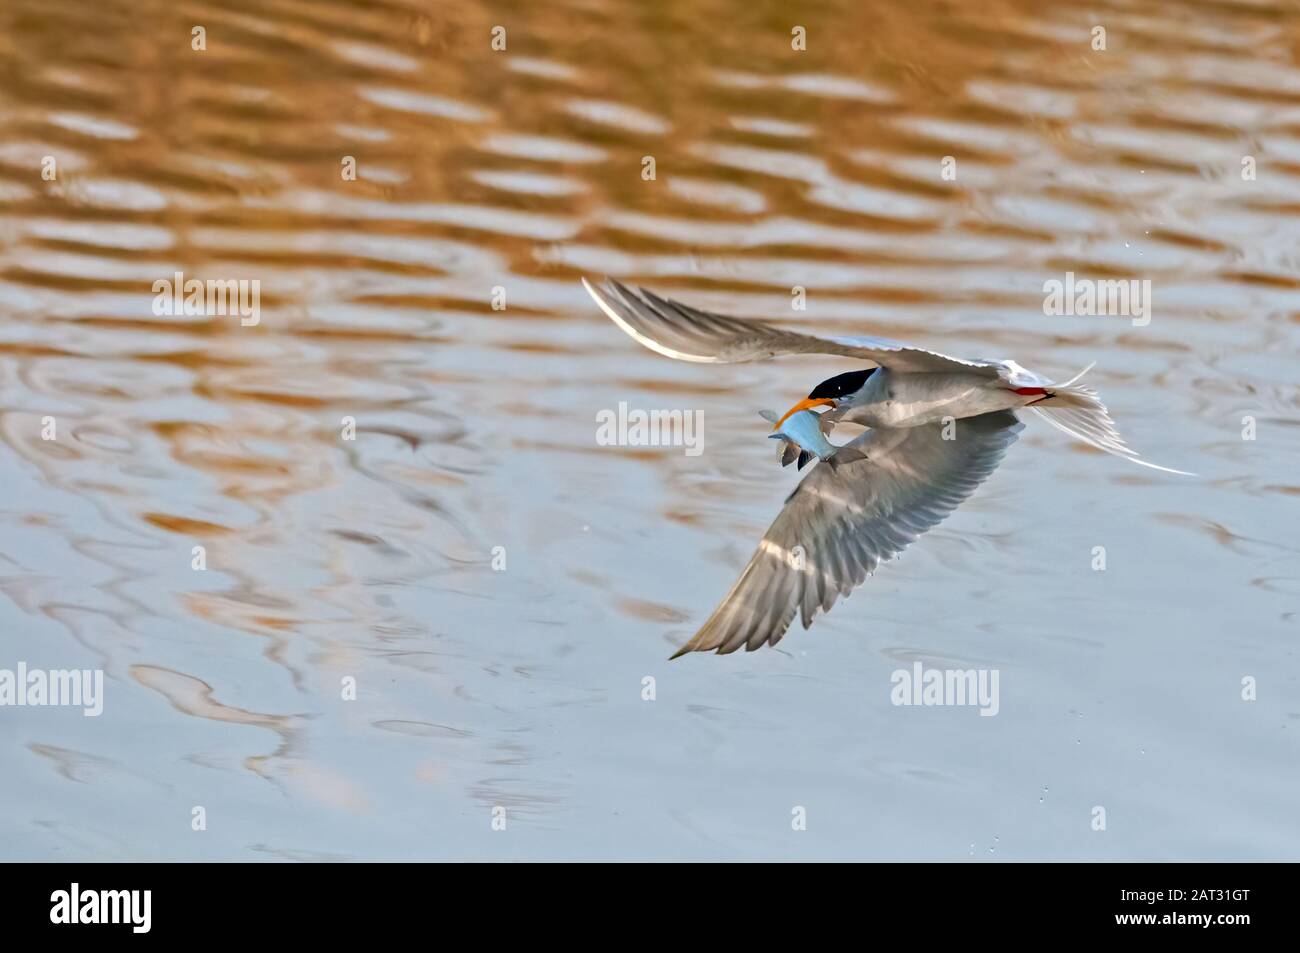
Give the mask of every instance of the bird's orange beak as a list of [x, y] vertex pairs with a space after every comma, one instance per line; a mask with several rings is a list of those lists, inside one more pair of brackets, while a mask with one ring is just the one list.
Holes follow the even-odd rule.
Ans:
[[828, 405], [832, 407], [836, 406], [836, 401], [828, 398], [805, 398], [797, 403], [786, 412], [777, 422], [774, 426], [774, 430], [779, 428], [788, 418], [797, 412], [821, 405]]

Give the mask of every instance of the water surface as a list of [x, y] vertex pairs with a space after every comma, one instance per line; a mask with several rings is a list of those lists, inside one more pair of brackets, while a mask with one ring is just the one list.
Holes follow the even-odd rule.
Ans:
[[[1297, 858], [1299, 679], [1295, 360], [1300, 332], [1300, 15], [1290, 2], [921, 3], [457, 2], [6, 0], [0, 22], [0, 666], [104, 669], [105, 714], [50, 708], [0, 708], [0, 856], [19, 859], [782, 858]], [[705, 306], [834, 333], [886, 334], [969, 357], [1007, 356], [1054, 376], [1098, 361], [1092, 375], [1131, 442], [1153, 460], [1198, 472], [1197, 480], [1149, 472], [1075, 445], [1035, 422], [977, 497], [827, 616], [762, 653], [666, 661], [724, 594], [797, 477], [776, 467], [757, 408], [787, 406], [845, 363], [824, 357], [720, 368], [671, 362], [637, 346], [597, 312], [578, 280], [609, 273]], [[1000, 671], [1001, 712], [891, 706], [890, 674], [914, 663]], [[597, 445], [596, 412], [622, 403], [703, 413], [706, 452]], [[1152, 320], [1044, 315], [1043, 284], [1066, 275], [1151, 280]], [[155, 314], [152, 283], [174, 276], [260, 281], [260, 319]]]

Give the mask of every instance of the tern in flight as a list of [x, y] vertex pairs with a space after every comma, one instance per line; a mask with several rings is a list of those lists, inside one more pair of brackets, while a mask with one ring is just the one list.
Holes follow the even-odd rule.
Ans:
[[[1167, 472], [1184, 473], [1145, 462], [1122, 439], [1097, 393], [1077, 380], [1054, 383], [1008, 360], [966, 360], [876, 337], [818, 337], [751, 320], [708, 312], [608, 279], [598, 288], [583, 279], [584, 285], [606, 316], [642, 345], [667, 357], [698, 363], [743, 363], [789, 354], [830, 354], [874, 365], [834, 376], [816, 386], [783, 417], [770, 416], [779, 427], [794, 414], [823, 407], [818, 424], [826, 431], [843, 422], [868, 428], [841, 448], [829, 447], [828, 466], [816, 465], [795, 488], [731, 590], [691, 640], [672, 657], [695, 651], [731, 652], [777, 644], [799, 613], [804, 628], [917, 538], [943, 520], [990, 476], [1023, 427], [1015, 412], [1026, 408], [1071, 436], [1108, 453]], [[784, 446], [783, 463], [812, 458], [791, 442]]]

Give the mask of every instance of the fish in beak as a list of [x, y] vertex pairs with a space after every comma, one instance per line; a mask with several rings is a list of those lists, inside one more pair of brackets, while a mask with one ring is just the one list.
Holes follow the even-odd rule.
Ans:
[[[769, 435], [770, 439], [778, 439], [786, 442], [787, 449], [782, 456], [783, 466], [793, 460], [792, 451], [797, 447], [797, 457], [800, 470], [813, 457], [829, 463], [833, 467], [866, 457], [859, 451], [852, 448], [835, 446], [827, 439], [820, 416], [808, 407], [794, 409], [776, 423], [775, 432]], [[824, 403], [835, 404], [829, 400], [803, 401], [814, 406]], [[775, 415], [765, 414], [768, 419], [774, 419]]]

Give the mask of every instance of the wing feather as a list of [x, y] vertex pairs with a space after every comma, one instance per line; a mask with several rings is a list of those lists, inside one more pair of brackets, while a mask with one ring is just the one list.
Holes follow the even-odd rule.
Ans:
[[599, 287], [583, 278], [583, 285], [604, 313], [629, 335], [649, 349], [675, 359], [700, 363], [740, 363], [758, 361], [786, 354], [824, 354], [850, 357], [906, 372], [966, 372], [998, 377], [1000, 362], [968, 361], [878, 337], [845, 337], [825, 338], [784, 329], [763, 322], [704, 311], [640, 288], [630, 287], [608, 278]]
[[1012, 412], [1003, 411], [958, 420], [954, 440], [943, 440], [943, 426], [939, 423], [900, 430], [869, 430], [846, 445], [866, 454], [866, 458], [834, 466], [818, 464], [793, 492], [727, 596], [692, 639], [673, 658], [692, 651], [734, 652], [742, 646], [751, 651], [780, 641], [797, 614], [807, 629], [819, 612], [826, 611], [874, 572], [880, 562], [893, 558], [921, 535], [943, 520], [993, 472], [1024, 426]]

